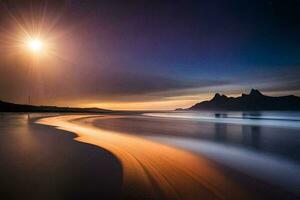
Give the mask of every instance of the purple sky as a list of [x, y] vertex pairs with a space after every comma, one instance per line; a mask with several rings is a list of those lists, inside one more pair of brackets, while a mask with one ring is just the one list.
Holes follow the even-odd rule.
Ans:
[[[266, 1], [262, 0], [244, 1], [181, 1], [86, 1], [82, 0], [50, 1], [42, 0], [38, 1], [4, 0], [0, 4], [0, 99], [20, 103], [26, 103], [28, 94], [31, 94], [33, 103], [38, 104], [76, 106], [94, 106], [115, 109], [171, 109], [179, 107], [188, 107], [197, 102], [208, 99], [216, 92], [234, 95], [256, 88], [265, 93], [275, 95], [293, 94], [300, 95], [300, 76], [300, 44], [299, 5], [296, 1]], [[27, 36], [38, 37], [46, 44], [40, 55], [31, 55], [23, 45]]]

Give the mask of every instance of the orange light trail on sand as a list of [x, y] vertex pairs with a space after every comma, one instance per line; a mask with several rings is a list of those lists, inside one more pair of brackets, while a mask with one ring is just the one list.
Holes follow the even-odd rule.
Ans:
[[136, 136], [99, 129], [93, 126], [92, 122], [97, 119], [119, 118], [123, 116], [75, 115], [63, 116], [44, 118], [37, 121], [37, 123], [52, 126], [62, 130], [72, 132], [77, 134], [76, 141], [96, 145], [109, 151], [115, 155], [121, 162], [124, 172], [124, 191], [126, 198], [135, 199], [145, 198], [150, 199], [183, 199], [187, 200], [204, 199], [251, 199], [253, 196], [243, 189], [236, 183], [225, 176], [217, 167], [217, 166], [206, 159], [186, 151], [144, 139]]

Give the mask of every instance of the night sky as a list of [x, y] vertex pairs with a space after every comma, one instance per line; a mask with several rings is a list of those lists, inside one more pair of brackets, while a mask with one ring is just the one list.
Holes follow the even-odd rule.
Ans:
[[[281, 0], [283, 1], [245, 0], [227, 1], [223, 0], [171, 1], [116, 1], [86, 0], [46, 1], [0, 0], [0, 99], [18, 103], [26, 103], [29, 90], [34, 104], [40, 104], [89, 107], [94, 106], [113, 109], [171, 109], [179, 107], [188, 107], [199, 101], [209, 99], [216, 91], [234, 96], [254, 88], [271, 95], [300, 94], [300, 1]], [[34, 36], [38, 34], [50, 49], [38, 58], [34, 58], [23, 48], [22, 44], [25, 33]]]

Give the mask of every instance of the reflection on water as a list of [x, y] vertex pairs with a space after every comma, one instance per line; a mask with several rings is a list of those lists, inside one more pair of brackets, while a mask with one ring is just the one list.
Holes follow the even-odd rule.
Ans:
[[[219, 114], [209, 113], [202, 114], [190, 113], [156, 113], [146, 114], [152, 116], [134, 116], [117, 119], [97, 120], [96, 125], [105, 129], [141, 135], [153, 135], [157, 136], [162, 135], [185, 137], [201, 140], [211, 141], [217, 143], [243, 148], [258, 152], [271, 154], [295, 161], [300, 163], [300, 148], [298, 148], [300, 144], [300, 113], [291, 113], [291, 115], [285, 113], [281, 116], [277, 113], [270, 113], [265, 114], [256, 112], [252, 115], [249, 113], [223, 113]], [[290, 124], [292, 126], [286, 126]]]
[[256, 149], [259, 149], [260, 147], [261, 129], [259, 126], [253, 126], [249, 127], [243, 126], [242, 129], [243, 140], [243, 144], [246, 146], [250, 146]]
[[[249, 147], [257, 150], [260, 148], [261, 132], [261, 127], [259, 126], [247, 126], [243, 125], [242, 127], [241, 125], [241, 131], [240, 135], [241, 137], [240, 144], [246, 147]], [[222, 123], [215, 123], [214, 126], [215, 127], [214, 134], [214, 139], [212, 139], [216, 142], [228, 143], [232, 143], [232, 138], [228, 137], [230, 138], [227, 137], [228, 132], [228, 124]], [[238, 135], [237, 133], [235, 137], [238, 137], [239, 133]], [[230, 127], [229, 127], [230, 130], [232, 128]]]
[[220, 113], [208, 112], [170, 112], [168, 113], [148, 113], [143, 115], [149, 116], [169, 118], [188, 119], [205, 122], [224, 123], [234, 124], [247, 125], [259, 125], [277, 127], [300, 128], [300, 112], [224, 112]]
[[177, 125], [182, 127], [178, 130], [174, 129], [172, 131], [173, 135], [203, 139], [226, 144], [229, 145], [239, 146], [241, 148], [249, 148], [256, 151], [274, 154], [276, 156], [286, 157], [287, 158], [299, 162], [300, 160], [300, 152], [299, 148], [300, 142], [300, 112], [248, 112], [242, 113], [238, 112], [216, 113], [205, 112], [203, 113], [173, 112], [171, 113], [156, 113], [144, 114], [152, 117], [152, 120], [159, 119], [164, 121], [164, 123], [174, 123], [175, 120]]
[[227, 125], [225, 124], [216, 124], [215, 127], [215, 140], [218, 141], [226, 141], [227, 135]]

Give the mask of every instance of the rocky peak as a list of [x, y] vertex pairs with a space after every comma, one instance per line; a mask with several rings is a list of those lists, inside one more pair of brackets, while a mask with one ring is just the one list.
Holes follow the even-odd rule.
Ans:
[[253, 88], [249, 94], [251, 96], [260, 97], [258, 96], [263, 96], [263, 94], [258, 90], [254, 89]]
[[219, 94], [221, 93], [216, 93], [212, 100], [222, 100], [227, 99], [227, 96], [223, 95]]

